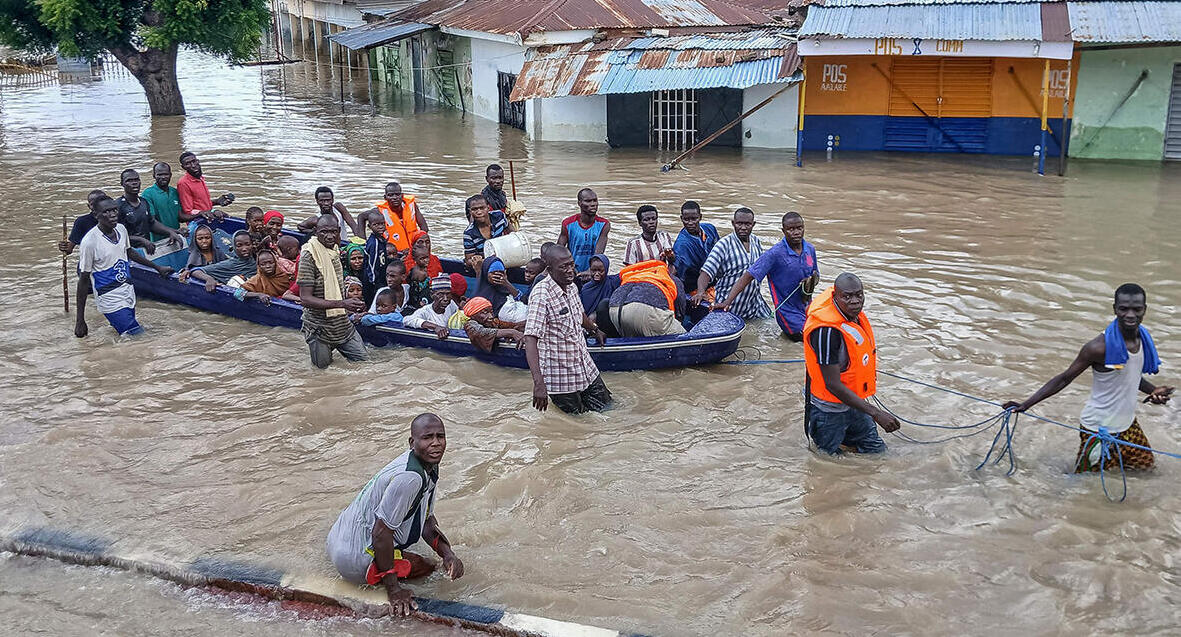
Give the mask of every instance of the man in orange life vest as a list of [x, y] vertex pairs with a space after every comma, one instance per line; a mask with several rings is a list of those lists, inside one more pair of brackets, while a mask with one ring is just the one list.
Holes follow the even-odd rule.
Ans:
[[422, 215], [414, 195], [404, 194], [401, 185], [397, 182], [389, 182], [384, 188], [384, 200], [358, 216], [358, 225], [362, 228], [366, 227], [371, 217], [381, 218], [386, 227], [386, 241], [395, 246], [401, 259], [409, 254], [413, 241], [413, 237], [418, 231], [429, 232], [426, 222]]
[[875, 423], [888, 432], [896, 431], [901, 426], [896, 418], [867, 401], [876, 392], [876, 345], [872, 328], [862, 309], [864, 304], [864, 288], [859, 278], [849, 273], [843, 273], [835, 280], [834, 285], [812, 301], [803, 331], [807, 380], [806, 433], [819, 448], [830, 454], [840, 454], [843, 448], [862, 453], [878, 453], [886, 450], [886, 445], [877, 432]]

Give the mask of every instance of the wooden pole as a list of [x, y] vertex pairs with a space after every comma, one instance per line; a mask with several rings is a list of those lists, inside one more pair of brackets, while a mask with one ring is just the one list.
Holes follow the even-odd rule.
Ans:
[[1045, 159], [1047, 154], [1048, 108], [1050, 63], [1050, 59], [1046, 59], [1044, 65], [1042, 89], [1041, 130], [1041, 147], [1038, 164], [1038, 171], [1039, 175], [1045, 175]]
[[768, 104], [777, 97], [793, 86], [793, 82], [788, 84], [761, 102], [745, 112], [706, 138], [675, 158], [668, 164], [662, 166], [661, 171], [668, 172], [684, 159], [690, 156], [703, 147], [727, 131], [742, 120]]
[[515, 174], [513, 164], [513, 160], [509, 160], [508, 162], [510, 170], [510, 177], [511, 191], [513, 199], [515, 200], [517, 199], [517, 195], [515, 183]]
[[[67, 256], [64, 252], [62, 255], [62, 284], [64, 304], [64, 313], [69, 314], [69, 308], [68, 271], [67, 260]], [[63, 215], [62, 220], [62, 240], [65, 241], [68, 239], [67, 232], [67, 217]]]
[[1067, 124], [1069, 116], [1069, 106], [1071, 95], [1070, 88], [1073, 74], [1072, 63], [1074, 61], [1068, 58], [1067, 63], [1066, 85], [1064, 90], [1062, 123], [1058, 172], [1058, 176], [1064, 176], [1066, 168], [1067, 145], [1069, 137], [1067, 128]]
[[802, 69], [803, 79], [799, 85], [798, 106], [797, 136], [796, 163], [796, 167], [802, 167], [802, 150], [804, 135], [805, 110], [806, 72], [806, 60]]

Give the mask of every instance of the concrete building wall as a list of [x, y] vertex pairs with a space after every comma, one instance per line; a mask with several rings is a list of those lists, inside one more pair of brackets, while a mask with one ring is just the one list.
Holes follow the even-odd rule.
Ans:
[[[795, 149], [797, 144], [798, 108], [798, 83], [781, 94], [761, 109], [742, 121], [742, 143], [744, 147], [780, 149]], [[747, 111], [783, 88], [783, 84], [762, 84], [745, 89], [743, 95], [743, 112]]]
[[569, 141], [605, 143], [607, 138], [607, 98], [604, 94], [592, 96], [574, 96], [531, 100], [534, 126], [532, 133], [535, 139], [551, 141]]
[[294, 16], [298, 16], [347, 27], [359, 26], [364, 23], [363, 16], [356, 6], [351, 4], [344, 4], [338, 0], [337, 2], [314, 0], [286, 0], [285, 5], [286, 11]]
[[[1082, 51], [1078, 73], [1077, 95], [1074, 104], [1074, 121], [1068, 153], [1073, 157], [1146, 160], [1160, 160], [1163, 156], [1164, 133], [1174, 64], [1181, 63], [1181, 46]], [[1121, 107], [1116, 108], [1132, 88], [1143, 70], [1149, 73]]]
[[414, 67], [411, 52], [412, 42], [416, 40], [421, 44], [423, 53], [423, 65], [424, 95], [427, 99], [439, 102], [453, 108], [471, 111], [472, 97], [471, 67], [467, 64], [471, 59], [471, 42], [468, 38], [449, 36], [435, 32], [428, 32], [374, 49], [373, 57], [376, 81], [384, 83], [388, 89], [399, 92], [414, 93], [413, 71]]
[[[475, 38], [470, 38], [470, 44], [472, 103], [469, 107], [471, 112], [481, 117], [495, 121], [499, 121], [498, 86], [498, 72], [519, 74], [524, 62], [525, 48], [518, 45]], [[526, 103], [526, 131], [533, 131], [533, 109], [532, 104]]]

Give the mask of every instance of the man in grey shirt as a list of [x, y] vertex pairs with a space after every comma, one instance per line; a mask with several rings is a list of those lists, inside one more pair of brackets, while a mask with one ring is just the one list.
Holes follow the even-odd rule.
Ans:
[[429, 559], [404, 550], [422, 539], [438, 554], [447, 573], [453, 580], [463, 576], [464, 568], [433, 516], [434, 497], [438, 476], [438, 465], [446, 449], [445, 425], [437, 415], [425, 412], [411, 421], [410, 449], [379, 471], [340, 515], [327, 536], [327, 551], [330, 559], [344, 579], [357, 584], [385, 585], [393, 615], [408, 615], [418, 607], [409, 590], [399, 586], [399, 580], [426, 576], [434, 570], [435, 564]]

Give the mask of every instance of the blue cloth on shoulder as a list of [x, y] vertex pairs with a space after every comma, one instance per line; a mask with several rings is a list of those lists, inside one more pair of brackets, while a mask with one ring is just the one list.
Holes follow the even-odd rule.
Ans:
[[401, 323], [404, 317], [397, 311], [386, 314], [366, 314], [361, 317], [360, 324], [366, 326], [373, 326], [394, 323]]
[[[1118, 320], [1113, 320], [1105, 330], [1105, 359], [1104, 364], [1109, 367], [1122, 366], [1129, 360], [1129, 354], [1118, 324]], [[1144, 353], [1144, 359], [1142, 373], [1147, 374], [1155, 374], [1159, 372], [1160, 359], [1150, 334], [1144, 327], [1139, 326], [1139, 336]]]

